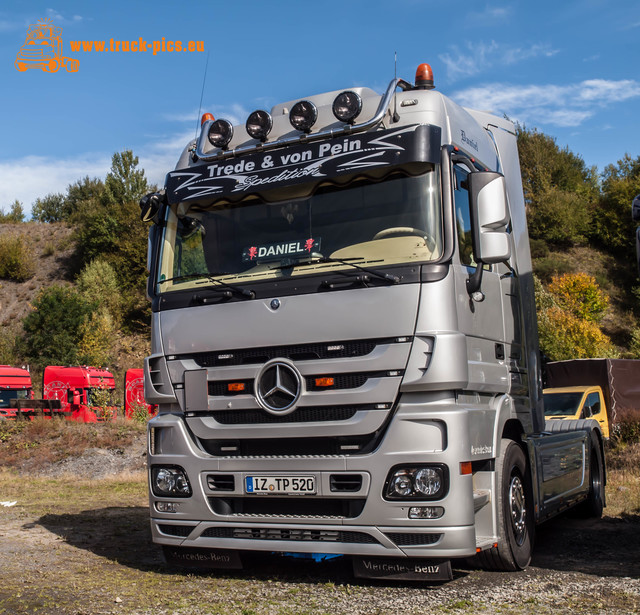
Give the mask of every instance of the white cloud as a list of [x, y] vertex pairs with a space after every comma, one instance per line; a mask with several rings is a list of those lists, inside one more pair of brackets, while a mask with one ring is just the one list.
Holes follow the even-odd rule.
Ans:
[[0, 176], [4, 181], [0, 182], [0, 208], [7, 210], [16, 199], [22, 202], [25, 212], [30, 212], [32, 205], [37, 198], [41, 198], [51, 193], [65, 193], [68, 185], [86, 176], [95, 177], [104, 177], [111, 166], [111, 156], [86, 154], [82, 157], [76, 157], [63, 160], [52, 158], [36, 156], [29, 156], [9, 162], [0, 162]]
[[499, 115], [506, 114], [513, 120], [526, 124], [547, 125], [562, 127], [578, 126], [596, 114], [599, 109], [632, 98], [640, 97], [640, 83], [632, 80], [609, 81], [600, 79], [595, 79], [561, 86], [553, 85], [538, 85], [516, 86], [497, 83], [481, 87], [469, 88], [453, 94], [452, 98], [464, 106], [490, 111]]
[[451, 47], [451, 51], [437, 56], [446, 65], [448, 81], [454, 81], [460, 78], [478, 74], [486, 71], [496, 66], [506, 66], [515, 64], [528, 59], [539, 57], [551, 57], [559, 52], [546, 44], [534, 44], [527, 47], [516, 47], [504, 45], [492, 41], [488, 43], [467, 43], [462, 51], [458, 46]]

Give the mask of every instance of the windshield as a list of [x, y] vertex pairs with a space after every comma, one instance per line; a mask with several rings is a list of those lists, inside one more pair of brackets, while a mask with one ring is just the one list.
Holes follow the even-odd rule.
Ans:
[[10, 401], [13, 399], [29, 399], [29, 390], [25, 389], [21, 390], [9, 390], [5, 389], [0, 391], [0, 407], [5, 408], [10, 408]]
[[566, 392], [564, 393], [544, 393], [543, 396], [545, 415], [548, 416], [573, 415], [577, 412], [583, 393], [576, 393]]
[[267, 203], [259, 199], [232, 205], [211, 206], [207, 209], [196, 205], [176, 216], [173, 209], [169, 215], [162, 243], [157, 288], [159, 293], [192, 288], [206, 283], [214, 276], [218, 282], [245, 284], [252, 281], [307, 275], [330, 269], [346, 269], [352, 264], [377, 267], [436, 260], [442, 254], [442, 223], [438, 176], [433, 164], [427, 173], [416, 177], [399, 176], [376, 183], [360, 181], [349, 186], [328, 188], [304, 198]]

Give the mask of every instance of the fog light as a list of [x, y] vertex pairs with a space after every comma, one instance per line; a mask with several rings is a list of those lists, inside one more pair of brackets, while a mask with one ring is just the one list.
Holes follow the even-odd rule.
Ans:
[[444, 508], [439, 506], [428, 506], [426, 507], [410, 507], [408, 515], [410, 519], [436, 519], [442, 517], [444, 513]]
[[318, 113], [315, 104], [309, 101], [300, 101], [292, 107], [289, 115], [289, 119], [291, 124], [295, 129], [306, 133], [310, 132], [311, 128], [316, 122]]
[[178, 511], [179, 503], [175, 502], [156, 502], [156, 511], [164, 513], [175, 513]]
[[268, 112], [261, 110], [257, 110], [250, 114], [245, 125], [247, 133], [253, 138], [264, 142], [272, 128], [272, 117]]
[[173, 497], [190, 497], [192, 493], [188, 479], [184, 470], [178, 467], [153, 467], [152, 472], [151, 485], [154, 495], [162, 497], [170, 496]]
[[225, 148], [231, 140], [233, 136], [233, 127], [229, 121], [222, 119], [216, 120], [210, 125], [208, 135], [209, 142], [216, 148]]
[[360, 113], [362, 109], [362, 99], [358, 94], [352, 91], [344, 91], [335, 98], [332, 109], [335, 117], [340, 121], [350, 124], [353, 124], [356, 118]]

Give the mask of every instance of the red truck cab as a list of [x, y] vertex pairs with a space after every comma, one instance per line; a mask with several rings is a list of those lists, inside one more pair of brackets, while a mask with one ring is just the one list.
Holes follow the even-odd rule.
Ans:
[[105, 406], [103, 399], [99, 399], [103, 390], [115, 391], [115, 377], [108, 371], [100, 368], [84, 366], [47, 366], [44, 371], [43, 384], [43, 399], [58, 399], [61, 404], [61, 411], [71, 420], [90, 423], [115, 419], [116, 409], [113, 399], [113, 394], [109, 395]]
[[33, 399], [33, 394], [31, 376], [29, 372], [25, 369], [13, 367], [5, 365], [0, 365], [0, 418], [15, 419], [17, 412], [16, 408], [11, 408], [11, 400], [16, 399], [22, 400], [27, 399]]
[[157, 405], [147, 403], [144, 397], [144, 370], [141, 368], [131, 368], [125, 372], [125, 418], [132, 418], [136, 410], [140, 408], [146, 408], [148, 413], [149, 417], [155, 416], [157, 412]]

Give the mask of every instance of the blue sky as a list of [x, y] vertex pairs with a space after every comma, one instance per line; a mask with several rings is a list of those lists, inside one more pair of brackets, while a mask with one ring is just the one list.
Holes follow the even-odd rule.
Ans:
[[[0, 6], [0, 207], [6, 211], [17, 198], [28, 213], [36, 198], [60, 191], [84, 176], [105, 178], [114, 152], [132, 149], [150, 181], [161, 184], [188, 140], [195, 136], [206, 63], [209, 59], [201, 111], [243, 123], [250, 111], [321, 92], [365, 85], [382, 92], [394, 75], [394, 54], [397, 53], [397, 76], [413, 82], [417, 64], [430, 62], [438, 89], [462, 104], [504, 115], [544, 132], [600, 170], [627, 154], [640, 156], [640, 3], [635, 0], [604, 0], [454, 3], [443, 0], [324, 0], [320, 2], [240, 0], [229, 2], [194, 0], [186, 4], [159, 0], [152, 2], [112, 0], [108, 3], [65, 0], [30, 1], [4, 0]], [[13, 66], [29, 26], [43, 18], [62, 29], [63, 55], [79, 60], [78, 72], [46, 73], [36, 68], [20, 72]], [[204, 52], [72, 52], [70, 41], [163, 41], [203, 41]]]

